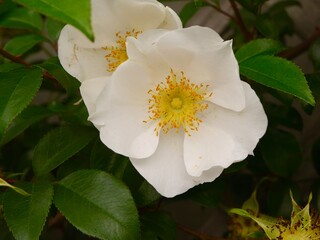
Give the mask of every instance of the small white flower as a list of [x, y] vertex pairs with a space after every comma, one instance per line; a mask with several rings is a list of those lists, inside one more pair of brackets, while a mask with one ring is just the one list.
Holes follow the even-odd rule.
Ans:
[[88, 39], [78, 30], [70, 25], [65, 26], [62, 31], [58, 43], [59, 50], [58, 54], [61, 64], [68, 73], [75, 77], [82, 83], [81, 88], [81, 93], [89, 112], [93, 111], [95, 107], [94, 102], [107, 81], [106, 77], [111, 76], [112, 74], [121, 63], [127, 60], [126, 43], [126, 38], [129, 36], [135, 37], [147, 30], [152, 29], [174, 29], [182, 27], [181, 21], [174, 11], [155, 0], [91, 0], [92, 23], [95, 39], [94, 43]]
[[127, 38], [127, 50], [129, 59], [119, 67], [112, 77], [112, 81], [103, 90], [97, 100], [95, 113], [90, 116], [90, 120], [99, 128], [101, 140], [110, 148], [116, 152], [129, 157], [135, 167], [146, 180], [155, 187], [158, 192], [167, 197], [171, 197], [184, 192], [197, 184], [212, 181], [218, 177], [222, 171], [233, 163], [245, 159], [248, 154], [252, 154], [256, 145], [265, 132], [267, 125], [267, 118], [258, 97], [248, 84], [240, 80], [238, 65], [233, 53], [231, 41], [223, 41], [219, 35], [211, 29], [202, 27], [190, 27], [192, 28], [173, 30], [151, 30], [139, 35], [138, 39], [132, 38]]

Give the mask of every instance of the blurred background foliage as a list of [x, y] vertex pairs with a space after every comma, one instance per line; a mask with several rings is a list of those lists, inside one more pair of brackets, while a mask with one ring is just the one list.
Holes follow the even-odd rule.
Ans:
[[[163, 198], [135, 171], [128, 158], [115, 154], [101, 143], [97, 132], [87, 120], [88, 115], [79, 93], [79, 82], [64, 71], [56, 57], [59, 32], [65, 23], [73, 23], [89, 37], [93, 35], [88, 25], [90, 10], [86, 8], [88, 1], [71, 2], [66, 0], [60, 8], [54, 8], [54, 1], [43, 1], [39, 4], [33, 4], [37, 1], [11, 0], [0, 0], [0, 178], [32, 194], [32, 199], [5, 188], [0, 189], [0, 240], [23, 239], [63, 240], [70, 239], [133, 239], [141, 233], [141, 239], [248, 239], [239, 233], [239, 224], [233, 224], [237, 217], [228, 214], [227, 209], [242, 206], [260, 182], [257, 194], [260, 211], [271, 216], [289, 218], [291, 211], [290, 188], [294, 194], [298, 203], [306, 204], [309, 193], [313, 193], [312, 207], [320, 209], [320, 117], [319, 104], [313, 106], [293, 96], [263, 85], [244, 74], [242, 79], [248, 81], [260, 97], [269, 120], [269, 129], [256, 148], [253, 156], [228, 168], [216, 181], [198, 186], [173, 199]], [[304, 55], [308, 65], [305, 76], [317, 103], [320, 96], [320, 25], [303, 35], [287, 10], [303, 8], [302, 1], [294, 0], [271, 1], [263, 0], [190, 0], [186, 1], [161, 1], [178, 10], [184, 26], [197, 24], [202, 25], [204, 16], [206, 22], [221, 21], [218, 31], [224, 39], [233, 39], [233, 46], [239, 60], [241, 56], [240, 48], [255, 39], [272, 39], [277, 48], [273, 54], [289, 60], [295, 60]], [[102, 220], [115, 215], [124, 209], [119, 223]], [[116, 206], [104, 209], [104, 202], [123, 202], [123, 206]], [[69, 8], [82, 14], [75, 20], [68, 12]], [[130, 224], [127, 230], [118, 230], [122, 224]], [[303, 11], [306, 19], [310, 9]], [[105, 184], [110, 184], [109, 190], [104, 189]], [[292, 75], [283, 71], [283, 77]], [[318, 3], [316, 11], [320, 12]], [[105, 223], [101, 227], [99, 221]]]

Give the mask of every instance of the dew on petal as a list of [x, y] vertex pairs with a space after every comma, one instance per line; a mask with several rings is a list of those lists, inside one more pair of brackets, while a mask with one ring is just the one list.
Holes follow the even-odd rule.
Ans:
[[212, 96], [212, 93], [208, 93], [208, 85], [198, 84], [199, 85], [193, 83], [188, 79], [186, 77], [183, 71], [178, 74], [174, 73], [171, 68], [170, 74], [166, 77], [165, 82], [160, 82], [155, 89], [150, 89], [147, 93], [151, 96], [148, 101], [149, 107], [148, 111], [150, 115], [148, 120], [144, 121], [146, 123], [153, 120], [158, 122], [155, 132], [158, 136], [161, 129], [164, 133], [168, 133], [173, 127], [178, 132], [180, 128], [183, 128], [184, 132], [191, 136], [190, 131], [197, 131], [202, 121], [198, 116], [199, 113], [207, 109], [209, 104], [204, 101], [208, 98]]
[[141, 35], [142, 31], [138, 31], [134, 29], [130, 30], [132, 31], [126, 31], [125, 33], [119, 32], [116, 33], [116, 44], [113, 46], [108, 46], [101, 48], [104, 50], [108, 51], [108, 54], [104, 56], [108, 63], [107, 71], [110, 72], [114, 72], [121, 63], [125, 62], [128, 58], [126, 48], [126, 39], [129, 37], [133, 37], [137, 38], [140, 33]]

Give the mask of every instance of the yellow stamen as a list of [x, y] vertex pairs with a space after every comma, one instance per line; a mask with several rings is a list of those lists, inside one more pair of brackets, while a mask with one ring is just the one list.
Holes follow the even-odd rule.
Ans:
[[155, 129], [156, 134], [158, 135], [161, 128], [165, 134], [174, 127], [178, 133], [181, 126], [185, 132], [190, 136], [190, 131], [196, 130], [197, 132], [199, 124], [203, 121], [196, 115], [208, 108], [208, 103], [204, 102], [207, 98], [212, 96], [212, 93], [208, 94], [207, 92], [209, 85], [205, 86], [202, 84], [198, 85], [190, 82], [186, 77], [183, 71], [177, 76], [171, 68], [170, 74], [166, 78], [165, 82], [159, 83], [154, 90], [150, 89], [147, 93], [151, 96], [148, 102], [149, 104], [149, 119], [145, 123], [152, 121], [158, 121], [157, 127]]
[[116, 70], [119, 65], [128, 59], [126, 48], [126, 39], [131, 36], [137, 38], [140, 33], [143, 33], [140, 31], [136, 31], [134, 28], [133, 30], [125, 32], [125, 35], [120, 32], [116, 33], [116, 38], [117, 38], [115, 46], [108, 46], [101, 48], [109, 52], [105, 57], [108, 63], [108, 67], [107, 71], [112, 72]]

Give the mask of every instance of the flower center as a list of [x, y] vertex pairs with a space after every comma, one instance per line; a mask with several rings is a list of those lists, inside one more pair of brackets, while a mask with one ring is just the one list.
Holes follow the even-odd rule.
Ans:
[[133, 30], [125, 32], [125, 34], [124, 34], [120, 32], [116, 33], [116, 38], [117, 38], [115, 46], [108, 46], [101, 48], [109, 52], [105, 57], [108, 63], [108, 67], [107, 71], [112, 72], [116, 70], [119, 65], [128, 59], [126, 48], [126, 39], [129, 37], [133, 37], [137, 38], [138, 35], [143, 32], [133, 29]]
[[155, 89], [150, 89], [147, 93], [151, 96], [148, 101], [149, 105], [149, 119], [145, 123], [153, 120], [158, 121], [155, 131], [157, 135], [161, 129], [166, 133], [173, 128], [178, 132], [181, 127], [183, 128], [184, 132], [190, 136], [190, 131], [194, 130], [197, 131], [199, 126], [202, 121], [197, 115], [201, 112], [208, 108], [208, 103], [204, 102], [207, 98], [212, 96], [212, 93], [208, 94], [207, 92], [209, 85], [205, 86], [202, 84], [198, 85], [190, 82], [191, 81], [185, 77], [184, 71], [176, 75], [171, 68], [170, 74], [167, 76], [165, 81], [158, 84]]
[[171, 103], [171, 107], [175, 109], [181, 109], [183, 104], [182, 100], [178, 97], [176, 97], [172, 99]]

